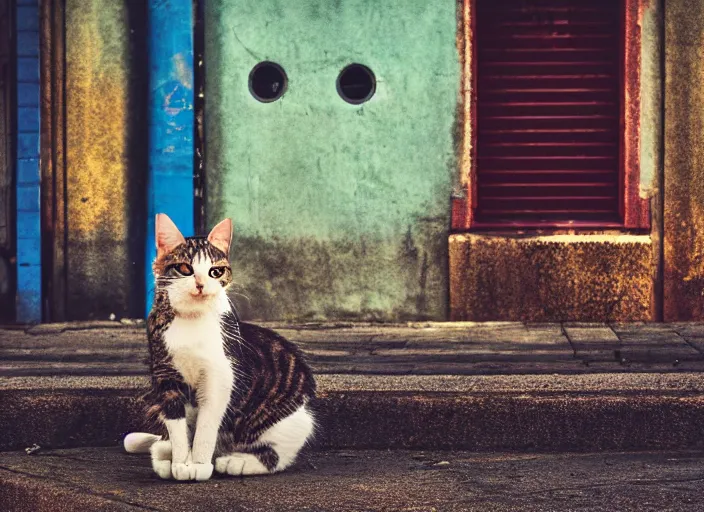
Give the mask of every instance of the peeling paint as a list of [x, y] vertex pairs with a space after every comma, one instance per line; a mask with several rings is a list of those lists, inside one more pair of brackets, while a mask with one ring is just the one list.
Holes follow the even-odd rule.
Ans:
[[[174, 118], [184, 111], [192, 110], [192, 106], [189, 98], [185, 96], [180, 83], [174, 82], [174, 83], [165, 85], [164, 89], [171, 91], [164, 95], [163, 108], [165, 113], [172, 118]], [[174, 130], [178, 131], [182, 129], [182, 125], [173, 119], [169, 121], [169, 126]]]
[[623, 182], [622, 192], [624, 200], [623, 215], [624, 226], [628, 228], [650, 228], [650, 202], [643, 200], [640, 194], [641, 184], [641, 119], [642, 79], [641, 75], [642, 67], [642, 23], [643, 9], [642, 0], [625, 0], [623, 75], [622, 114], [623, 139], [621, 149], [622, 156]]
[[476, 130], [474, 112], [476, 98], [474, 68], [474, 32], [473, 1], [457, 0], [457, 21], [456, 46], [461, 69], [461, 86], [458, 96], [456, 120], [454, 133], [455, 145], [455, 157], [457, 164], [457, 170], [454, 174], [455, 180], [453, 187], [453, 214], [452, 229], [468, 229], [471, 224], [471, 216], [476, 199], [475, 187], [473, 185], [475, 169], [474, 164], [475, 151], [473, 137]]
[[180, 84], [188, 89], [192, 89], [193, 85], [192, 81], [193, 73], [185, 57], [181, 54], [177, 54], [173, 56], [173, 66], [175, 74], [175, 79], [179, 81]]

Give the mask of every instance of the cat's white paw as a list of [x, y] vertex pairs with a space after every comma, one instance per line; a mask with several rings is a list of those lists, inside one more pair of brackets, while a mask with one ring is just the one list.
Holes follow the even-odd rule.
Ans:
[[152, 460], [152, 467], [155, 473], [162, 479], [170, 479], [172, 475], [171, 466], [172, 450], [170, 441], [157, 441], [150, 448]]
[[160, 478], [165, 479], [171, 479], [172, 475], [171, 465], [171, 461], [167, 460], [158, 460], [152, 459], [152, 466], [154, 471]]
[[215, 468], [218, 473], [236, 476], [242, 475], [245, 463], [244, 458], [230, 455], [216, 458], [215, 463]]
[[174, 479], [181, 481], [193, 480], [200, 481], [208, 480], [212, 476], [213, 470], [213, 464], [205, 463], [194, 463], [189, 462], [185, 463], [175, 463], [171, 465], [171, 472]]
[[268, 474], [269, 471], [254, 455], [242, 453], [243, 454], [233, 454], [216, 458], [215, 463], [215, 470], [219, 473], [235, 476], [258, 475]]
[[195, 481], [205, 481], [211, 478], [214, 468], [213, 464], [209, 463], [194, 463], [193, 466], [195, 466]]

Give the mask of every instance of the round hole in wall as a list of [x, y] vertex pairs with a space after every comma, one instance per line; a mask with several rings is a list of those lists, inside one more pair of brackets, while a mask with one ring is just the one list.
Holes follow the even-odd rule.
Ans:
[[361, 64], [354, 63], [347, 66], [340, 73], [337, 80], [337, 90], [342, 99], [352, 104], [360, 104], [366, 102], [374, 95], [376, 86], [376, 80], [374, 75], [370, 68]]
[[287, 86], [287, 77], [285, 72], [281, 66], [273, 62], [261, 62], [254, 66], [249, 76], [249, 89], [254, 98], [262, 102], [273, 102], [283, 96]]

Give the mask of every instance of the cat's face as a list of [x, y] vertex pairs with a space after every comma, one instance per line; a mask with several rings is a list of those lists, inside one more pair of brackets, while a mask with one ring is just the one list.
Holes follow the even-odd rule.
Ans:
[[227, 302], [225, 288], [232, 280], [231, 268], [228, 258], [232, 230], [231, 221], [227, 219], [218, 224], [206, 238], [184, 238], [172, 221], [164, 214], [158, 214], [156, 220], [156, 234], [157, 256], [153, 266], [157, 288], [167, 291], [171, 306], [177, 313], [187, 315], [201, 314], [208, 311], [219, 311]]

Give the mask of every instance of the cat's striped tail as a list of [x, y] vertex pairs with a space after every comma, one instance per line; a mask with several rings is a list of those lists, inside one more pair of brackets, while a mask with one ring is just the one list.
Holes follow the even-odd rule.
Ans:
[[161, 440], [161, 436], [142, 432], [134, 432], [126, 435], [123, 442], [125, 450], [129, 453], [149, 453], [152, 445], [157, 441]]

